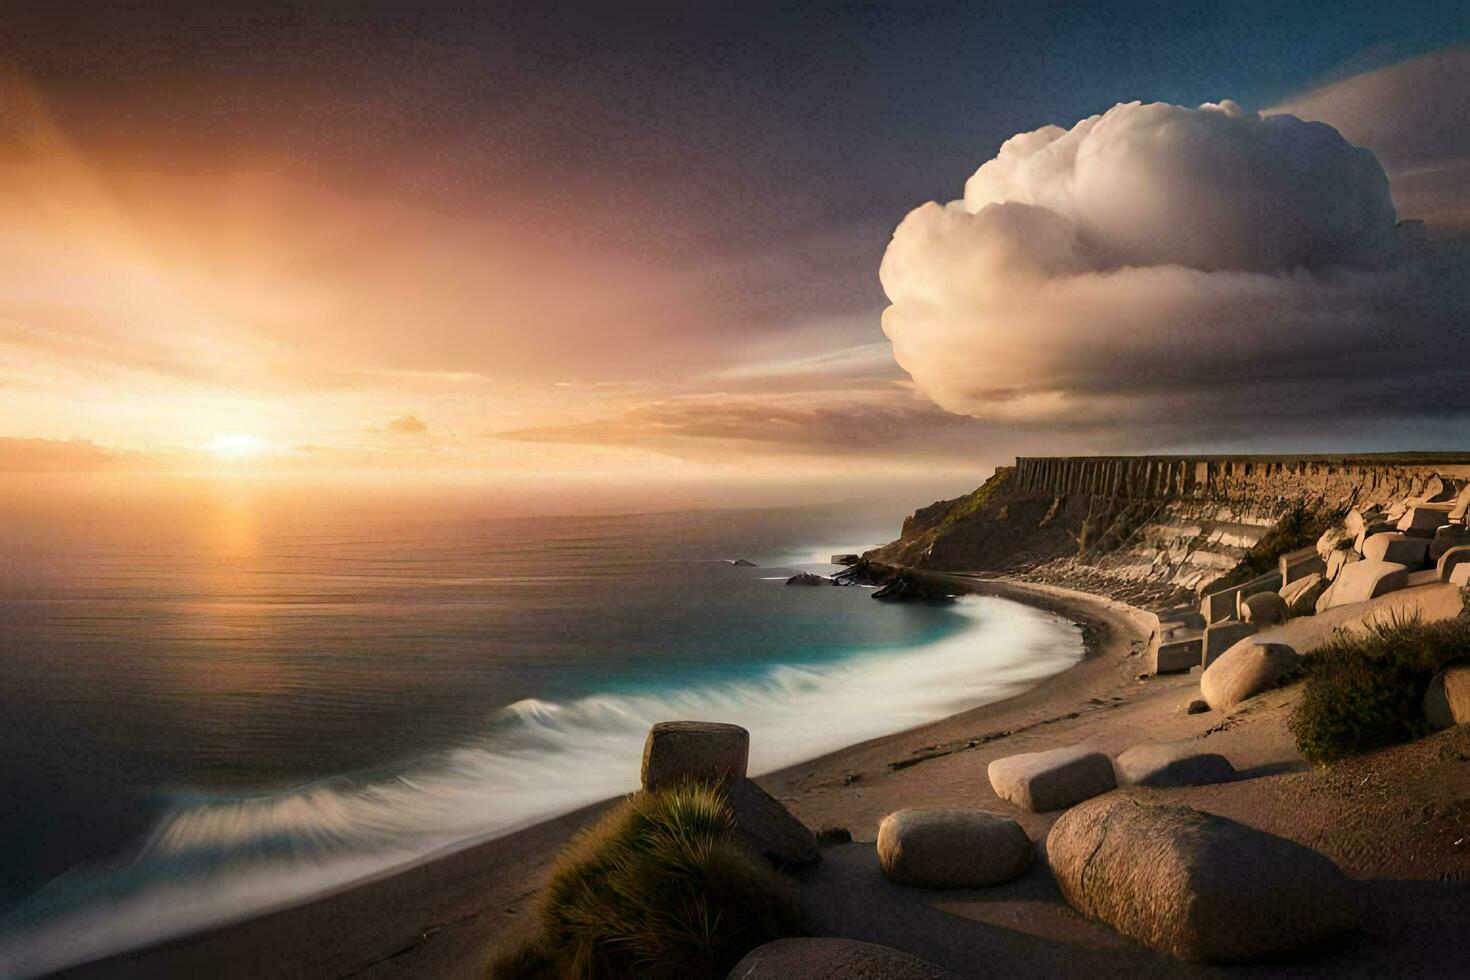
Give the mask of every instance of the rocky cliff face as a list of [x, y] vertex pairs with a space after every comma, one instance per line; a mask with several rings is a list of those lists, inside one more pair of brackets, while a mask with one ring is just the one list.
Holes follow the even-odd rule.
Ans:
[[865, 556], [879, 562], [932, 570], [1007, 574], [1113, 596], [1145, 606], [1190, 600], [1244, 563], [1261, 559], [1261, 551], [1310, 544], [1323, 527], [1354, 508], [1376, 507], [1399, 514], [1417, 501], [1451, 501], [1470, 506], [1470, 454], [1385, 454], [1352, 456], [1276, 456], [1020, 458], [1013, 467], [1003, 467], [973, 494], [921, 508], [905, 521], [901, 538]]

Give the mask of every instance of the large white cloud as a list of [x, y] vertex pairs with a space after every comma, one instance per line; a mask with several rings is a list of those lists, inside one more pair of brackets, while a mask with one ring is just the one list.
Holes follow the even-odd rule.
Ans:
[[1380, 413], [1396, 406], [1371, 405], [1375, 392], [1433, 391], [1442, 412], [1464, 386], [1445, 381], [1446, 371], [1463, 381], [1465, 264], [1443, 246], [1427, 244], [1410, 226], [1398, 227], [1385, 173], [1371, 152], [1351, 145], [1329, 126], [1284, 115], [1262, 117], [1227, 101], [1194, 108], [1126, 103], [1065, 130], [1052, 126], [1013, 137], [967, 181], [964, 200], [920, 206], [898, 226], [879, 273], [891, 303], [882, 321], [899, 363], [931, 398], [948, 410], [982, 417], [1083, 422], [1198, 418], [1300, 416], [1323, 410]]

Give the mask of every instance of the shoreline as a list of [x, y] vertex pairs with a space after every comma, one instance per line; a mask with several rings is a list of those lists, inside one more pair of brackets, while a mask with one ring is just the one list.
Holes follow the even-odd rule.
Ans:
[[[137, 977], [208, 972], [224, 976], [265, 975], [287, 977], [349, 976], [364, 971], [401, 975], [478, 976], [478, 964], [495, 936], [512, 925], [563, 842], [617, 801], [614, 797], [488, 840], [440, 851], [286, 906], [68, 967], [54, 975], [70, 977]], [[855, 760], [953, 736], [990, 713], [1023, 710], [1065, 697], [1091, 682], [1101, 665], [1147, 640], [1145, 612], [1105, 598], [1028, 583], [945, 574], [942, 578], [966, 594], [998, 597], [1059, 615], [1083, 627], [1084, 657], [1018, 693], [916, 727], [859, 742], [758, 777], [757, 781], [816, 829], [841, 820], [813, 818], [799, 799], [805, 783], [842, 779]]]

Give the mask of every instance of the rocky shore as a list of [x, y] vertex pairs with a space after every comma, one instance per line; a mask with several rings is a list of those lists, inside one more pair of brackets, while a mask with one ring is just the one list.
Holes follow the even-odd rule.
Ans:
[[[1203, 961], [1247, 961], [1231, 972], [1278, 976], [1456, 975], [1462, 968], [1461, 938], [1470, 902], [1470, 732], [1451, 706], [1465, 679], [1451, 672], [1440, 679], [1442, 732], [1323, 766], [1307, 765], [1287, 721], [1303, 694], [1299, 667], [1341, 636], [1389, 622], [1453, 620], [1464, 606], [1453, 557], [1470, 499], [1470, 472], [1456, 462], [1395, 459], [1371, 464], [1295, 459], [1194, 465], [1178, 460], [1126, 466], [1018, 464], [971, 495], [916, 512], [899, 540], [866, 556], [862, 574], [886, 576], [900, 595], [991, 594], [1046, 608], [1083, 625], [1088, 654], [1075, 666], [1016, 696], [750, 781], [752, 807], [808, 849], [812, 839], [773, 813], [792, 815], [821, 841], [820, 860], [794, 860], [815, 929], [827, 942], [784, 941], [742, 966], [750, 980], [834, 964], [889, 964], [914, 976], [1215, 974]], [[518, 927], [559, 846], [606, 807], [604, 803], [294, 908], [70, 972], [75, 976], [479, 976], [491, 941]]]

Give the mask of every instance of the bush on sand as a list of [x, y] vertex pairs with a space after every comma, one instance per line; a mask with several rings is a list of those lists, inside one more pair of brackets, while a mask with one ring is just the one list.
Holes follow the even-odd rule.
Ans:
[[501, 947], [493, 956], [489, 974], [498, 980], [552, 977], [602, 978], [722, 978], [752, 948], [770, 940], [806, 933], [806, 924], [795, 883], [776, 872], [737, 835], [727, 800], [718, 789], [692, 783], [656, 793], [636, 793], [572, 841], [558, 859], [538, 900], [535, 931]]
[[1470, 654], [1470, 615], [1426, 624], [1412, 619], [1379, 626], [1362, 633], [1341, 634], [1310, 657], [1303, 696], [1292, 713], [1290, 726], [1302, 755], [1308, 762], [1326, 762], [1416, 738], [1429, 732], [1423, 713], [1423, 697], [1433, 675], [1448, 662]]

